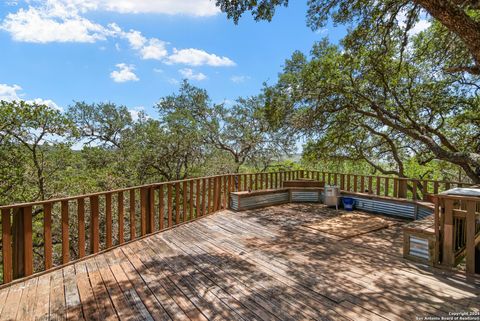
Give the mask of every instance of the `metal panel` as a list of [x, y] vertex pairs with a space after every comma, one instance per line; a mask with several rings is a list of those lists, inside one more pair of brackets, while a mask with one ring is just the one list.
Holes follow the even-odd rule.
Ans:
[[232, 194], [230, 194], [230, 208], [236, 211], [238, 211], [238, 195]]
[[414, 236], [410, 236], [410, 243], [409, 254], [413, 256], [419, 257], [428, 260], [430, 259], [429, 243], [428, 239], [426, 239]]
[[296, 190], [292, 191], [292, 202], [319, 202], [319, 193], [316, 191], [294, 191]]
[[355, 208], [366, 211], [388, 215], [414, 219], [415, 215], [415, 206], [412, 204], [403, 204], [385, 201], [368, 199], [361, 198], [354, 196], [347, 196], [355, 200]]
[[289, 194], [287, 191], [280, 193], [267, 194], [247, 197], [242, 197], [240, 203], [241, 210], [260, 207], [264, 207], [277, 204], [288, 202], [289, 198]]
[[419, 206], [418, 209], [417, 215], [417, 219], [423, 219], [433, 214], [435, 210]]

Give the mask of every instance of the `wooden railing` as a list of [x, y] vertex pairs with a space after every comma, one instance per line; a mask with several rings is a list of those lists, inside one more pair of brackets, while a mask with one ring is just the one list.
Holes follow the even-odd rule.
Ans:
[[443, 191], [456, 187], [466, 187], [474, 184], [470, 183], [449, 181], [443, 181], [424, 179], [401, 178], [388, 176], [377, 176], [367, 175], [347, 174], [330, 172], [308, 171], [300, 171], [300, 177], [310, 178], [323, 181], [328, 185], [337, 185], [343, 191], [363, 193], [396, 198], [403, 199], [431, 201], [431, 195], [437, 194]]
[[471, 274], [475, 273], [475, 253], [477, 244], [480, 242], [480, 199], [477, 197], [473, 197], [446, 195], [437, 195], [435, 214], [435, 230], [437, 242], [437, 247], [435, 251], [437, 256], [436, 261], [441, 263], [446, 266], [453, 267], [465, 258], [466, 269], [467, 273]]
[[18, 278], [26, 277], [38, 272], [52, 269], [149, 234], [188, 222], [228, 207], [229, 192], [278, 188], [282, 186], [283, 181], [302, 178], [309, 178], [324, 181], [328, 184], [339, 185], [343, 191], [361, 192], [397, 198], [426, 199], [429, 193], [436, 193], [454, 186], [461, 186], [465, 183], [407, 179], [399, 178], [296, 170], [291, 171], [260, 173], [230, 174], [159, 183], [85, 195], [27, 203], [1, 206], [1, 265], [2, 283], [8, 283]]

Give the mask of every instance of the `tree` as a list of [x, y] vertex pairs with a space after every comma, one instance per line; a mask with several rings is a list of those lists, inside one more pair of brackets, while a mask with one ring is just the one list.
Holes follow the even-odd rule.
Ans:
[[[435, 69], [434, 60], [423, 57], [422, 46], [412, 46], [404, 53], [399, 31], [396, 37], [386, 42], [381, 36], [373, 37], [361, 47], [356, 46], [356, 40], [349, 37], [345, 38], [343, 49], [331, 45], [326, 41], [316, 44], [312, 50], [310, 59], [297, 51], [287, 63], [276, 87], [266, 88], [268, 117], [278, 125], [294, 127], [307, 134], [314, 140], [307, 151], [317, 148], [320, 153], [326, 153], [330, 156], [364, 160], [383, 173], [405, 176], [404, 160], [415, 154], [419, 162], [425, 164], [435, 159], [441, 160], [460, 166], [473, 182], [480, 182], [480, 104], [480, 100], [469, 83], [465, 83], [461, 74], [431, 73]], [[385, 169], [380, 164], [396, 164]]]
[[[307, 23], [313, 30], [323, 27], [330, 17], [334, 22], [339, 23], [355, 22], [360, 28], [371, 30], [365, 39], [381, 32], [386, 38], [390, 34], [392, 25], [403, 25], [404, 43], [408, 37], [408, 34], [419, 20], [423, 10], [443, 25], [442, 32], [451, 39], [450, 46], [442, 48], [447, 53], [453, 50], [460, 50], [469, 53], [463, 64], [448, 67], [448, 71], [462, 71], [477, 75], [480, 75], [480, 3], [476, 0], [388, 0], [384, 1], [368, 0], [310, 0], [307, 15]], [[246, 11], [251, 11], [256, 20], [271, 20], [274, 15], [276, 6], [288, 6], [288, 0], [264, 0], [260, 1], [248, 0], [215, 0], [218, 7], [237, 23], [242, 14]]]
[[[273, 160], [277, 159], [291, 152], [294, 140], [285, 129], [279, 130], [273, 130], [263, 113], [264, 97], [258, 96], [247, 98], [239, 98], [234, 105], [228, 108], [223, 104], [212, 104], [206, 91], [195, 87], [184, 81], [178, 95], [174, 95], [163, 98], [157, 107], [163, 119], [170, 123], [175, 128], [183, 128], [187, 131], [197, 133], [206, 147], [210, 147], [224, 152], [231, 156], [235, 166], [231, 171], [238, 172], [241, 166], [247, 162], [257, 165], [262, 164], [263, 168]], [[170, 122], [176, 119], [176, 124]]]
[[55, 149], [62, 150], [62, 154], [68, 154], [70, 150], [68, 141], [63, 138], [67, 133], [74, 133], [74, 128], [71, 123], [60, 111], [44, 105], [34, 103], [30, 104], [23, 101], [16, 101], [10, 102], [0, 101], [0, 123], [3, 124], [0, 129], [0, 142], [2, 147], [1, 152], [2, 171], [15, 174], [12, 182], [6, 184], [3, 189], [13, 189], [17, 191], [12, 196], [16, 201], [35, 200], [43, 200], [49, 197], [53, 192], [49, 187], [48, 181], [53, 180], [64, 164], [53, 157], [51, 151]]

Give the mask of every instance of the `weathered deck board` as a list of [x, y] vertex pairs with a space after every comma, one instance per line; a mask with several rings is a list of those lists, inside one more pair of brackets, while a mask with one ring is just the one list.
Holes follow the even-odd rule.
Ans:
[[[386, 228], [355, 235], [348, 231], [330, 234], [328, 229], [315, 229], [325, 222], [336, 222], [344, 212], [328, 209], [321, 205], [290, 204], [264, 209], [237, 213], [226, 211], [138, 240], [52, 272], [0, 289], [0, 320], [64, 320], [69, 319], [102, 320], [234, 320], [239, 321], [262, 320], [413, 320], [417, 317], [448, 315], [449, 312], [478, 311], [480, 306], [480, 285], [478, 281], [467, 280], [464, 275], [423, 266], [405, 260], [401, 257], [403, 220], [384, 218], [388, 223]], [[359, 229], [355, 224], [342, 224], [348, 228]]]

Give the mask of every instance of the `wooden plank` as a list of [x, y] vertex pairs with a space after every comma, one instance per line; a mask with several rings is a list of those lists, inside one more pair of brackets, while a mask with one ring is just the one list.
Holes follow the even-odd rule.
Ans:
[[469, 274], [475, 274], [475, 251], [476, 251], [475, 247], [476, 225], [476, 207], [477, 203], [474, 201], [468, 201], [466, 205], [467, 216], [466, 219], [466, 272]]
[[52, 272], [51, 276], [50, 295], [50, 320], [66, 320], [65, 296], [63, 274], [63, 270], [57, 270]]
[[118, 240], [119, 244], [123, 244], [125, 242], [124, 229], [124, 218], [125, 214], [124, 207], [124, 195], [123, 191], [119, 191], [117, 195], [117, 201], [118, 221]]
[[11, 286], [9, 290], [8, 295], [6, 299], [5, 305], [0, 316], [0, 321], [11, 321], [16, 319], [17, 312], [20, 304], [21, 299], [25, 286], [25, 282], [21, 282]]
[[164, 184], [160, 185], [158, 190], [159, 196], [159, 230], [163, 230], [164, 228], [164, 222], [165, 218], [164, 213], [165, 213], [164, 206]]
[[50, 286], [51, 274], [44, 274], [39, 277], [38, 280], [35, 305], [34, 311], [32, 314], [35, 318], [35, 320], [43, 321], [49, 320], [50, 314]]
[[135, 193], [135, 189], [131, 189], [129, 193], [129, 202], [130, 228], [130, 240], [132, 240], [136, 238], [136, 208]]
[[11, 226], [11, 218], [10, 209], [1, 209], [2, 219], [2, 247], [3, 269], [3, 283], [8, 283], [13, 280], [12, 261], [12, 246], [11, 241], [12, 243]]
[[80, 198], [78, 199], [77, 200], [77, 217], [78, 223], [77, 221], [78, 237], [78, 252], [79, 258], [83, 258], [86, 254], [85, 237], [85, 202], [84, 198]]
[[90, 229], [90, 248], [92, 253], [97, 253], [99, 250], [99, 197], [97, 196], [91, 196], [90, 199], [90, 212], [91, 216]]
[[113, 238], [112, 231], [112, 195], [113, 194], [109, 193], [105, 195], [105, 217], [106, 223], [105, 221], [106, 229], [106, 235], [105, 233], [106, 239], [106, 248], [108, 248], [112, 247], [112, 236]]
[[377, 176], [376, 179], [376, 195], [380, 195], [381, 193], [381, 182], [380, 177]]
[[[24, 237], [23, 235], [24, 243], [24, 252], [25, 276], [29, 276], [32, 275], [34, 270], [33, 265], [33, 248], [32, 219], [32, 206], [28, 206], [23, 209], [24, 223]], [[63, 219], [63, 214], [62, 217]]]
[[83, 314], [86, 320], [100, 320], [99, 312], [99, 308], [95, 299], [94, 292], [91, 286], [85, 262], [80, 262], [75, 264], [76, 275], [75, 275], [80, 299], [82, 306]]
[[172, 210], [173, 212], [172, 205], [172, 184], [168, 184], [167, 187], [167, 204], [168, 218], [167, 216], [168, 227], [170, 227], [173, 225]]

